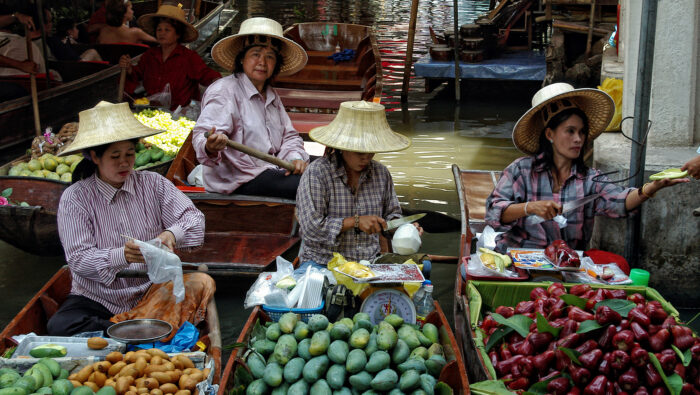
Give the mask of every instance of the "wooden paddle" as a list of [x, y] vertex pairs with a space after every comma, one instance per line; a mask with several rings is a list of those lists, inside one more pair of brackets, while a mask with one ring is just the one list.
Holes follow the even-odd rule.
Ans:
[[118, 90], [117, 100], [115, 101], [120, 102], [123, 100], [125, 83], [127, 69], [125, 68], [121, 68], [120, 75]]
[[[34, 73], [30, 73], [30, 86], [32, 101], [34, 119], [35, 129], [36, 136], [41, 136], [40, 116], [39, 112], [37, 88], [36, 77]], [[31, 38], [29, 34], [29, 27], [25, 25], [25, 29], [26, 45], [28, 60], [33, 63], [33, 54]], [[48, 69], [46, 72], [48, 82]]]
[[[274, 156], [270, 155], [236, 142], [232, 141], [227, 138], [226, 141], [227, 146], [249, 155], [267, 162], [278, 166], [287, 170], [294, 173], [295, 167], [293, 163], [280, 159]], [[208, 138], [211, 134], [211, 132], [205, 132], [205, 138]]]

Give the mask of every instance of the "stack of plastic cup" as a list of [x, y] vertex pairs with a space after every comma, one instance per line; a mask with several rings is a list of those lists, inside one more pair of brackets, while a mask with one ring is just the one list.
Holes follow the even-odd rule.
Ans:
[[648, 286], [650, 274], [648, 271], [638, 268], [634, 268], [630, 270], [629, 278], [633, 281], [633, 285], [640, 286]]

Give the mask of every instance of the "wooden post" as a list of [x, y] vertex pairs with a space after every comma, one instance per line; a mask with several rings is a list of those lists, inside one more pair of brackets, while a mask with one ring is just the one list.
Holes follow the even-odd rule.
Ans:
[[125, 82], [127, 70], [126, 68], [121, 68], [118, 89], [118, 94], [116, 100], [116, 102], [122, 102], [124, 94], [125, 84]]
[[[40, 113], [39, 115], [38, 97], [36, 77], [35, 73], [30, 73], [30, 86], [32, 101], [34, 120], [35, 130], [36, 136], [41, 136]], [[26, 45], [28, 60], [33, 63], [33, 51], [31, 38], [29, 34], [29, 29], [25, 24], [25, 29]]]
[[407, 42], [406, 55], [404, 66], [404, 72], [402, 86], [401, 101], [406, 102], [407, 100], [412, 62], [414, 39], [415, 34], [418, 5], [419, 0], [412, 0], [410, 16], [408, 38]]
[[458, 17], [458, 0], [453, 0], [454, 20], [454, 43], [455, 85], [455, 100], [459, 102], [461, 97], [460, 86], [460, 79], [461, 75], [460, 64], [459, 48], [461, 43], [460, 38], [460, 33]]
[[591, 49], [592, 44], [593, 26], [594, 28], [595, 13], [596, 1], [592, 0], [590, 9], [589, 22], [589, 26], [588, 30], [586, 47], [585, 56], [586, 60], [589, 57]]

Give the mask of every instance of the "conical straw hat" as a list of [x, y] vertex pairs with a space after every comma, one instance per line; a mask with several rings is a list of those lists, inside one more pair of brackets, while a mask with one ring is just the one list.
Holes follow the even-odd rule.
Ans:
[[566, 109], [574, 107], [578, 108], [584, 112], [588, 118], [589, 128], [589, 142], [597, 137], [606, 129], [614, 114], [615, 110], [614, 102], [608, 94], [600, 90], [588, 88], [576, 89], [568, 83], [555, 83], [542, 88], [532, 97], [532, 108], [525, 113], [514, 126], [512, 137], [515, 146], [521, 151], [530, 155], [536, 154], [539, 149], [539, 138], [544, 129], [546, 124], [553, 116]]
[[185, 43], [195, 41], [198, 37], [198, 32], [194, 26], [187, 22], [184, 11], [182, 8], [182, 4], [178, 3], [178, 5], [161, 5], [156, 13], [145, 14], [138, 18], [137, 23], [145, 31], [155, 37], [157, 25], [155, 21], [159, 18], [169, 18], [184, 25], [185, 29], [183, 36], [180, 40]]
[[147, 127], [135, 118], [127, 103], [120, 103], [114, 104], [102, 101], [93, 108], [79, 112], [79, 122], [78, 131], [73, 142], [66, 146], [59, 155], [65, 155], [89, 148], [117, 142], [145, 137], [163, 132], [163, 131]]
[[242, 22], [238, 34], [227, 37], [216, 43], [212, 49], [212, 58], [219, 65], [227, 70], [233, 70], [235, 59], [238, 54], [245, 46], [245, 37], [253, 35], [264, 36], [280, 40], [282, 44], [281, 54], [283, 58], [283, 64], [281, 65], [279, 75], [282, 76], [292, 75], [300, 70], [306, 65], [308, 58], [306, 51], [297, 43], [287, 38], [283, 37], [283, 30], [281, 25], [277, 22], [271, 19], [260, 17], [253, 17]]
[[341, 103], [339, 112], [330, 124], [312, 129], [309, 135], [312, 140], [339, 150], [366, 153], [388, 152], [404, 150], [410, 146], [410, 139], [391, 130], [386, 118], [384, 106], [377, 103], [362, 101], [349, 101]]

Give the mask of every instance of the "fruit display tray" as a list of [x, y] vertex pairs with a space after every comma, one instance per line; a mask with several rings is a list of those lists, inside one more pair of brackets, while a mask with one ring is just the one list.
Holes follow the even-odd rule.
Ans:
[[92, 356], [103, 357], [111, 352], [116, 351], [124, 353], [126, 349], [126, 344], [107, 338], [108, 345], [103, 349], [99, 350], [89, 349], [87, 346], [87, 338], [73, 337], [45, 336], [27, 336], [21, 341], [13, 355], [12, 358], [31, 358], [30, 351], [35, 347], [45, 344], [54, 344], [63, 346], [67, 349], [67, 353], [66, 357], [78, 358]]

